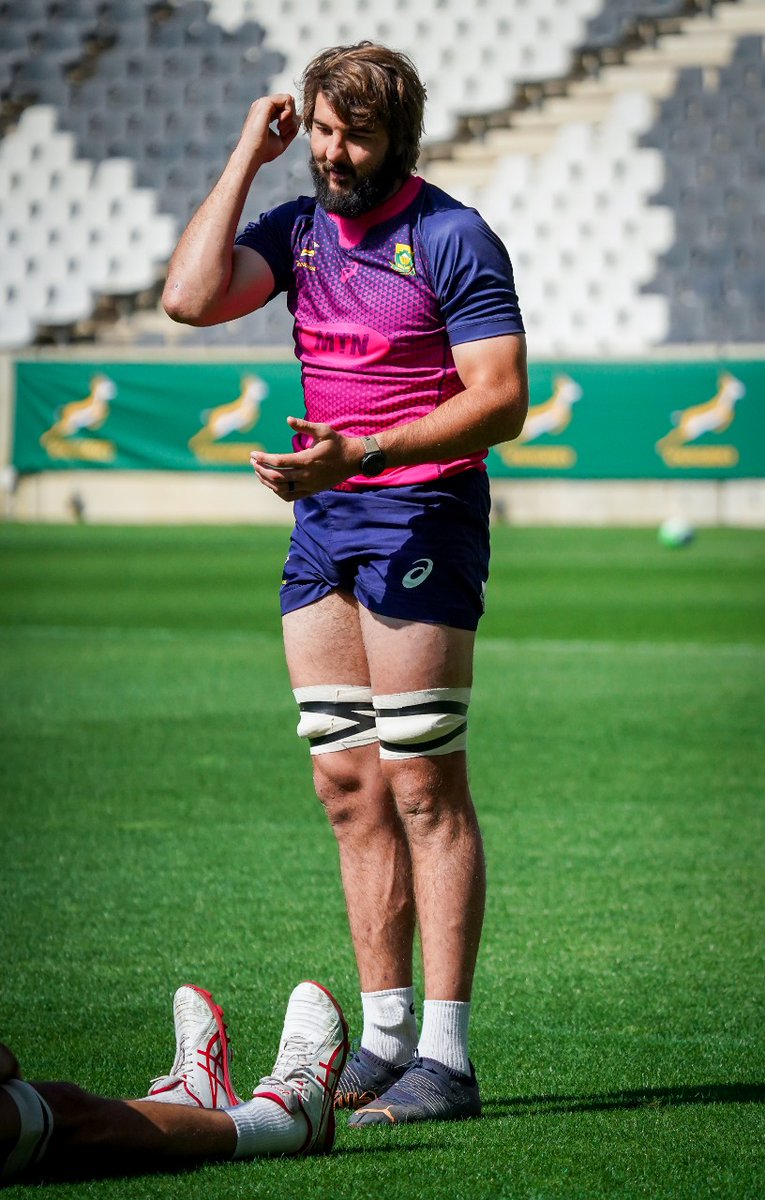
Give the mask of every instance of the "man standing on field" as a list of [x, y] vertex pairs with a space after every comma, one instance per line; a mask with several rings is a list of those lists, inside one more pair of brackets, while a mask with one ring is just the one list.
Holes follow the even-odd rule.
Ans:
[[[163, 299], [170, 317], [196, 326], [225, 322], [259, 308], [285, 290], [305, 389], [306, 418], [290, 417], [294, 454], [252, 453], [253, 468], [262, 483], [295, 508], [295, 526], [280, 592], [287, 663], [300, 715], [298, 733], [310, 742], [315, 786], [338, 840], [342, 878], [361, 983], [364, 1020], [361, 1048], [344, 1067], [336, 1104], [354, 1109], [351, 1126], [479, 1115], [479, 1087], [467, 1053], [470, 997], [484, 911], [485, 877], [481, 838], [467, 779], [466, 736], [475, 632], [482, 610], [489, 559], [487, 447], [519, 435], [528, 405], [523, 327], [507, 252], [479, 215], [415, 176], [426, 94], [411, 60], [384, 47], [367, 43], [323, 51], [304, 73], [302, 119], [290, 94], [257, 99], [222, 177], [190, 223], [173, 255]], [[260, 169], [285, 152], [302, 122], [309, 135], [316, 198], [301, 197], [264, 214], [235, 238], [245, 201]], [[415, 922], [420, 926], [426, 999], [419, 1038], [415, 1016], [412, 965]]]

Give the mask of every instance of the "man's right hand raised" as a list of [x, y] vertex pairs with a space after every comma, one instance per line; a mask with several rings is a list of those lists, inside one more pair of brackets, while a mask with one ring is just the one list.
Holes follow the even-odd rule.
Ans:
[[240, 135], [239, 146], [247, 155], [255, 167], [277, 159], [288, 147], [300, 130], [301, 118], [297, 112], [294, 97], [286, 93], [258, 98], [251, 106]]
[[186, 324], [204, 326], [229, 321], [262, 307], [273, 293], [274, 279], [270, 266], [260, 254], [245, 246], [233, 246], [247, 196], [260, 167], [282, 155], [297, 135], [301, 122], [293, 97], [285, 92], [260, 98], [251, 105], [238, 142], [218, 182], [192, 218], [182, 236], [171, 259], [162, 299], [166, 311], [172, 319]]

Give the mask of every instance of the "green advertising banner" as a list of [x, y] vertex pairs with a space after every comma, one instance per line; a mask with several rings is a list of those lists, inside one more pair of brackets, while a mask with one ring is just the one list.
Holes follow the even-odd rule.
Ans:
[[535, 364], [530, 367], [531, 403], [521, 437], [490, 452], [490, 470], [493, 475], [510, 477], [633, 478], [697, 478], [758, 477], [765, 475], [765, 361], [719, 361]]
[[[298, 362], [173, 363], [17, 361], [13, 464], [21, 473], [74, 469], [249, 471], [249, 450], [256, 447], [278, 452], [290, 450], [290, 432], [284, 418], [303, 413]], [[493, 477], [613, 479], [765, 477], [765, 361], [732, 360], [724, 362], [698, 361], [534, 363], [530, 368], [531, 401], [529, 414], [519, 439], [491, 449], [488, 464]]]
[[287, 415], [304, 412], [298, 363], [215, 363], [207, 364], [149, 363], [23, 362], [16, 363], [14, 464], [20, 472], [82, 468], [145, 470], [249, 470], [249, 449], [291, 450], [291, 432], [284, 422]]

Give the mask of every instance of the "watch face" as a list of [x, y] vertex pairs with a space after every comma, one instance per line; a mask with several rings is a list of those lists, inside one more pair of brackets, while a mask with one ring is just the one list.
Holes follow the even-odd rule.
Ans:
[[367, 477], [373, 477], [381, 474], [385, 467], [385, 455], [382, 450], [378, 450], [367, 453], [363, 456], [361, 464], [361, 473]]

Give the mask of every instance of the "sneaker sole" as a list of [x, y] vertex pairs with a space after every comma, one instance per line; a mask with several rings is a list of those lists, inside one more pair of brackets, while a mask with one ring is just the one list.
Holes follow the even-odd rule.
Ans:
[[347, 1124], [350, 1129], [361, 1129], [375, 1127], [390, 1127], [394, 1125], [434, 1122], [455, 1122], [479, 1119], [482, 1115], [480, 1110], [472, 1113], [446, 1113], [422, 1115], [405, 1113], [397, 1115], [391, 1106], [384, 1107], [367, 1107], [362, 1111], [379, 1118], [375, 1120], [354, 1122], [353, 1115]]

